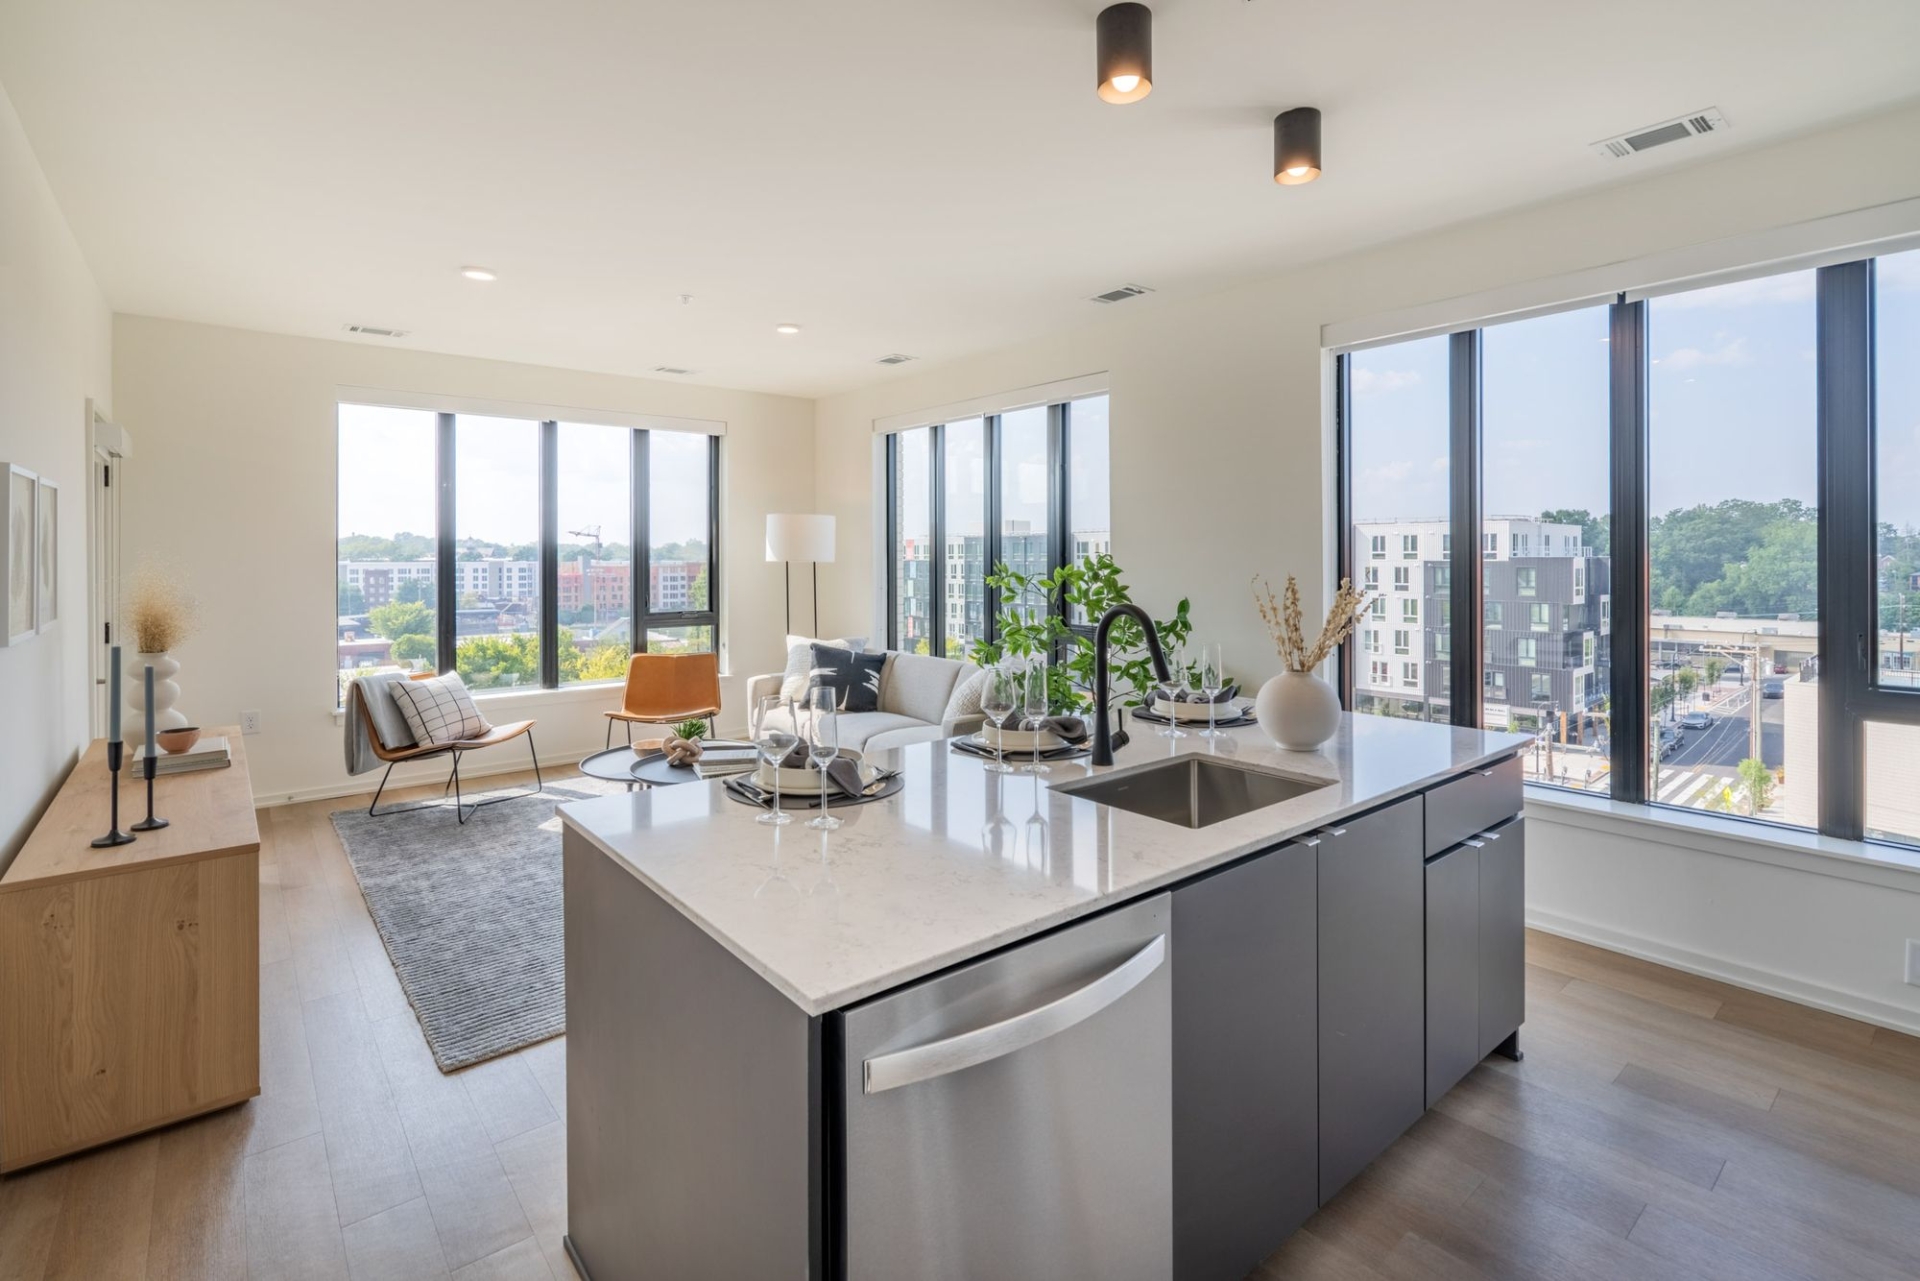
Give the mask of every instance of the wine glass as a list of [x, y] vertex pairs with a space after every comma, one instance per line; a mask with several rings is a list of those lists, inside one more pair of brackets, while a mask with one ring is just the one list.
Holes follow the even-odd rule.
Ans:
[[808, 715], [807, 735], [809, 754], [820, 774], [821, 796], [820, 814], [806, 823], [809, 828], [827, 831], [837, 830], [842, 822], [829, 814], [829, 780], [827, 770], [838, 754], [837, 691], [829, 687], [817, 686], [808, 691]]
[[1221, 646], [1217, 643], [1208, 643], [1201, 647], [1198, 669], [1199, 689], [1208, 702], [1208, 726], [1202, 736], [1211, 739], [1223, 736], [1223, 732], [1216, 727], [1217, 700], [1226, 685]]
[[1004, 774], [1014, 772], [1004, 761], [1004, 740], [1002, 736], [1007, 718], [1022, 700], [1017, 675], [1004, 664], [997, 664], [989, 668], [982, 696], [982, 710], [994, 728], [996, 758], [985, 767], [989, 772]]
[[1049, 705], [1048, 667], [1045, 655], [1035, 654], [1028, 658], [1024, 679], [1022, 702], [1023, 718], [1021, 722], [1022, 728], [1035, 733], [1032, 760], [1018, 772], [1036, 774], [1050, 773], [1050, 768], [1040, 757], [1038, 732], [1044, 727]]
[[1187, 733], [1181, 728], [1177, 713], [1180, 699], [1187, 689], [1187, 674], [1184, 651], [1180, 646], [1168, 644], [1165, 648], [1165, 656], [1170, 676], [1165, 680], [1160, 682], [1159, 687], [1167, 702], [1166, 723], [1158, 732], [1158, 736], [1175, 739], [1188, 737]]
[[767, 825], [786, 825], [793, 817], [780, 809], [780, 778], [783, 764], [799, 740], [796, 710], [786, 698], [780, 695], [769, 695], [758, 700], [755, 740], [761, 758], [773, 774], [774, 799], [772, 810], [759, 816], [756, 822]]

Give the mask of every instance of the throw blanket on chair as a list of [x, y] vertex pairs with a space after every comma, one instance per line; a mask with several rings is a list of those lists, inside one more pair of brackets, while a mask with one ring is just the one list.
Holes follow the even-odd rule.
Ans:
[[344, 730], [344, 766], [350, 775], [358, 775], [380, 768], [383, 763], [375, 756], [368, 730], [368, 711], [382, 741], [389, 751], [415, 745], [415, 740], [388, 688], [393, 682], [407, 680], [405, 673], [379, 672], [357, 678], [349, 684], [346, 700]]

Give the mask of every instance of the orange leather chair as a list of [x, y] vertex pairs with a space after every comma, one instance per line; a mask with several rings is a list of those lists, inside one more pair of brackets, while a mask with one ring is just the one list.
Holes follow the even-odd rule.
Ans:
[[621, 709], [604, 713], [608, 719], [606, 745], [610, 748], [613, 723], [626, 722], [628, 743], [632, 742], [633, 724], [668, 725], [691, 719], [711, 719], [721, 711], [717, 653], [701, 654], [634, 654], [630, 660]]

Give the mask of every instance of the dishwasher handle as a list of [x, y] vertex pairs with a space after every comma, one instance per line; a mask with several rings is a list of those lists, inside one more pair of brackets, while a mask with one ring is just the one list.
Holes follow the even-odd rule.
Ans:
[[1006, 1055], [1064, 1031], [1100, 1013], [1147, 979], [1166, 960], [1165, 934], [1158, 935], [1121, 964], [1086, 985], [1025, 1013], [959, 1035], [863, 1060], [863, 1093], [870, 1095], [956, 1072]]

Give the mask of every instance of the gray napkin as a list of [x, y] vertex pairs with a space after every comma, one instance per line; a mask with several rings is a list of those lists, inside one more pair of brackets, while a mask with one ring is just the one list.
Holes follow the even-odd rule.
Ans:
[[[1059, 715], [1041, 718], [1038, 724], [1040, 728], [1051, 732], [1066, 743], [1078, 745], [1085, 742], [1090, 736], [1090, 727], [1084, 718], [1072, 715]], [[996, 727], [1004, 731], [1022, 731], [1029, 728], [1020, 712], [1009, 713], [1002, 721], [996, 723]], [[995, 723], [990, 716], [987, 722]]]
[[[849, 756], [837, 755], [828, 765], [826, 772], [828, 778], [840, 792], [849, 797], [860, 797], [863, 786], [857, 763]], [[802, 769], [811, 768], [811, 760], [805, 744], [795, 746], [781, 763], [780, 769]]]
[[[1203, 704], [1209, 701], [1216, 703], [1229, 703], [1238, 696], [1239, 690], [1237, 683], [1227, 686], [1217, 695], [1210, 700], [1204, 692], [1190, 689], [1181, 693], [1176, 702]], [[1164, 695], [1156, 692], [1155, 701], [1164, 701]]]

